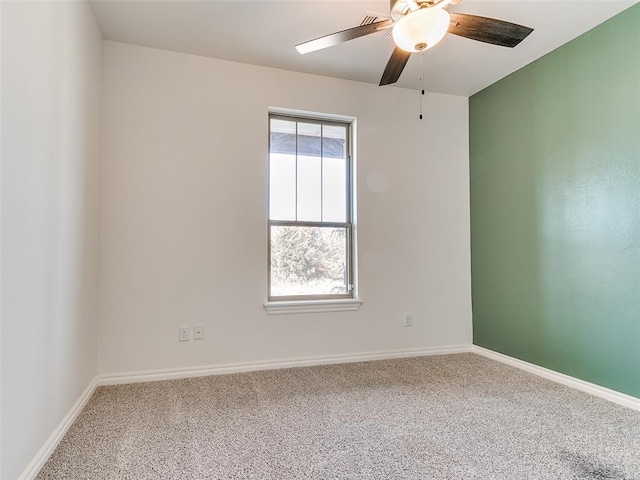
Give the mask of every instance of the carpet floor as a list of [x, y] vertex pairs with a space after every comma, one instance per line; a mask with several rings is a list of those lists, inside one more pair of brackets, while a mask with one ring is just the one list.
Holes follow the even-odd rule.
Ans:
[[461, 354], [268, 371], [104, 387], [99, 387], [38, 476], [37, 479], [510, 479], [640, 479], [640, 413], [474, 354]]

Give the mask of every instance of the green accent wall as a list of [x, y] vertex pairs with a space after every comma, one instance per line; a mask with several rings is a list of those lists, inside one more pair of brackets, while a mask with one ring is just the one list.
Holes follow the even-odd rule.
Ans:
[[473, 322], [474, 344], [640, 398], [640, 5], [636, 5], [608, 21], [470, 98], [470, 149]]

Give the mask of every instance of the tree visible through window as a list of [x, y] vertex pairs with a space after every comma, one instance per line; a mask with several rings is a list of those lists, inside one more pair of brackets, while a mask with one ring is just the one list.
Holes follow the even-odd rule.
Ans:
[[303, 299], [352, 297], [352, 220], [350, 134], [351, 124], [275, 115], [270, 115], [269, 182], [269, 299]]

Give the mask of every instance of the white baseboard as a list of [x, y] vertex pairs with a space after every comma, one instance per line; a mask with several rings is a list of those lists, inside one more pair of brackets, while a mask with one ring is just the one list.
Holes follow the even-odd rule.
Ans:
[[24, 471], [18, 478], [18, 480], [30, 480], [34, 479], [47, 461], [69, 429], [85, 406], [95, 390], [97, 385], [97, 378], [94, 378], [53, 432], [49, 437]]
[[469, 351], [523, 370], [553, 381], [585, 392], [602, 398], [625, 407], [640, 411], [640, 398], [634, 397], [564, 374], [521, 360], [479, 346], [473, 345]]
[[205, 376], [265, 370], [281, 369], [329, 364], [339, 364], [399, 358], [465, 353], [470, 351], [470, 346], [457, 346], [441, 347], [422, 349], [408, 349], [372, 352], [334, 356], [320, 356], [262, 362], [237, 363], [183, 368], [119, 373], [99, 375], [97, 379], [98, 385], [109, 385], [144, 382]]

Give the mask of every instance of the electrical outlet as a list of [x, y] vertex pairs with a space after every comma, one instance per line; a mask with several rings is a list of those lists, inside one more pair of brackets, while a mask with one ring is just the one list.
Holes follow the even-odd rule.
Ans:
[[194, 340], [202, 340], [204, 337], [204, 327], [203, 323], [198, 325], [194, 325]]
[[404, 327], [411, 327], [412, 325], [412, 314], [410, 313], [405, 313], [403, 317], [403, 323]]
[[179, 341], [182, 342], [189, 341], [190, 339], [190, 327], [188, 326], [180, 326], [179, 329]]

